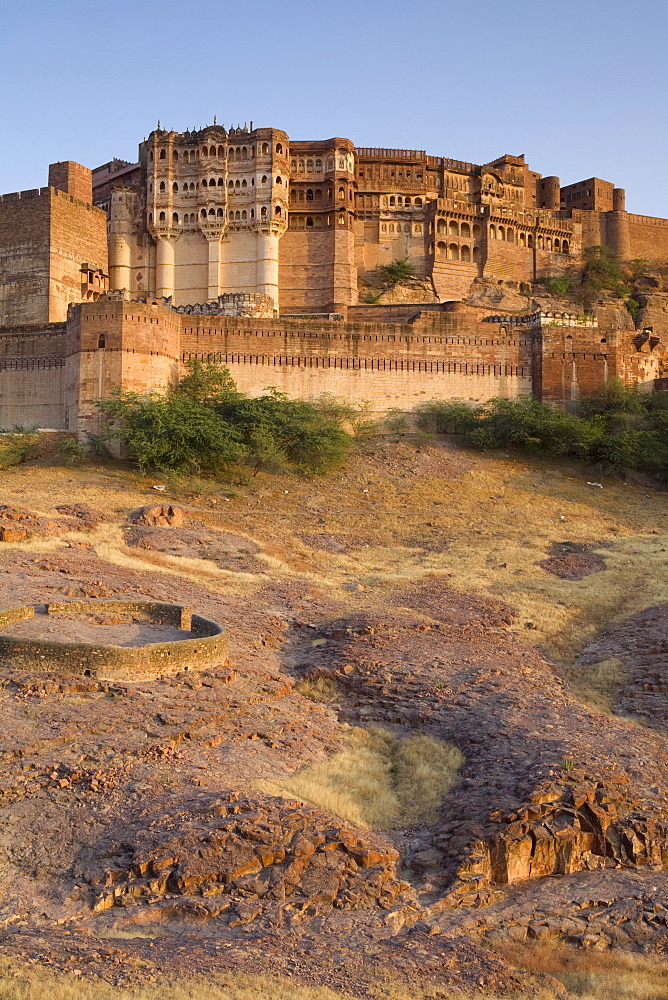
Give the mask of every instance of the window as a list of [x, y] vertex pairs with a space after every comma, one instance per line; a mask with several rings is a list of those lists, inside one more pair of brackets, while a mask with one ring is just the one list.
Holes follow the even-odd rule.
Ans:
[[505, 240], [505, 232], [504, 227], [499, 226], [498, 229], [498, 239], [501, 240]]
[[311, 217], [307, 217], [306, 220], [306, 227], [308, 228], [312, 228], [313, 226], [313, 218]]
[[567, 240], [563, 240], [562, 245], [562, 253], [565, 254], [569, 254], [569, 244]]
[[470, 238], [470, 233], [471, 233], [469, 223], [463, 222], [460, 229], [461, 237], [464, 238]]
[[261, 179], [261, 182], [263, 185], [267, 184], [267, 176], [265, 175], [263, 175]]
[[341, 227], [345, 225], [345, 216], [341, 213], [338, 217], [338, 223]]
[[247, 220], [247, 213], [244, 209], [241, 214], [241, 218], [243, 222], [244, 221]]
[[452, 260], [459, 260], [459, 251], [457, 245], [451, 242], [448, 249], [448, 258]]
[[178, 151], [177, 150], [173, 150], [173, 155], [172, 153], [173, 159], [174, 161], [178, 161], [179, 157]]
[[175, 193], [178, 193], [178, 185], [177, 183], [173, 183], [172, 187], [172, 191]]
[[277, 176], [276, 179], [276, 185], [282, 185], [282, 178], [279, 176]]
[[461, 247], [460, 255], [460, 259], [463, 261], [470, 262], [471, 258], [470, 248], [465, 245]]
[[457, 222], [453, 221], [450, 221], [449, 226], [449, 234], [452, 236], [459, 236], [459, 228]]
[[173, 213], [172, 218], [172, 223], [176, 225], [178, 225], [179, 221], [179, 218], [178, 213]]
[[203, 157], [207, 157], [208, 155], [208, 149], [205, 147], [203, 147], [200, 154]]
[[247, 181], [244, 179], [242, 179], [241, 184], [241, 189], [243, 190], [247, 189]]
[[261, 217], [263, 217], [263, 218], [267, 216], [267, 208], [263, 206], [261, 209]]
[[218, 187], [224, 187], [224, 182], [223, 178], [219, 178], [217, 184]]
[[338, 190], [339, 199], [344, 201], [345, 197], [345, 189], [341, 186]]
[[445, 219], [439, 218], [437, 222], [437, 233], [441, 234], [446, 232], [447, 229]]
[[306, 161], [306, 166], [307, 172], [313, 172], [314, 166], [314, 161], [310, 159]]
[[276, 152], [278, 155], [282, 155], [283, 151], [283, 149], [282, 144], [278, 143], [276, 146]]
[[308, 201], [312, 201], [314, 200], [313, 191], [312, 189], [307, 189], [306, 194], [306, 200]]
[[202, 219], [206, 219], [206, 210], [204, 209], [202, 209], [200, 214]]
[[394, 196], [391, 196], [389, 199], [389, 203], [390, 207], [394, 207], [396, 203], [396, 200]]
[[105, 335], [101, 333], [98, 337], [98, 348], [105, 348]]
[[213, 145], [210, 149], [209, 154], [211, 157], [215, 157], [216, 155], [216, 147], [214, 146]]
[[219, 208], [217, 211], [217, 216], [222, 218], [223, 216], [224, 218], [224, 212], [222, 208]]
[[297, 167], [297, 162], [294, 158], [291, 162], [291, 170], [296, 173]]
[[315, 168], [316, 172], [322, 172], [322, 160], [320, 159], [316, 159], [315, 164]]
[[164, 211], [162, 212], [160, 212], [159, 219], [160, 222], [164, 223], [166, 220], [166, 215]]
[[406, 197], [404, 203], [406, 207], [410, 207], [411, 203], [411, 199], [410, 197]]
[[265, 155], [269, 153], [269, 147], [267, 143], [262, 144], [262, 154]]
[[387, 230], [387, 225], [386, 223], [382, 223], [381, 227], [381, 231], [384, 232], [388, 231]]
[[165, 149], [161, 149], [160, 152], [159, 156], [160, 160], [162, 160], [166, 159], [166, 153]]
[[224, 148], [221, 144], [220, 146], [219, 144], [217, 152], [218, 157], [224, 157], [225, 153]]
[[529, 248], [533, 248], [534, 243], [532, 234], [528, 234], [527, 239], [527, 247]]
[[297, 193], [295, 189], [293, 188], [290, 192], [290, 203], [295, 203], [297, 200]]
[[280, 205], [277, 205], [275, 209], [275, 215], [277, 216], [281, 216], [282, 214], [282, 209]]
[[480, 258], [480, 250], [477, 246], [473, 248], [473, 252], [472, 257], [474, 263], [478, 263]]
[[322, 199], [322, 193], [319, 189], [315, 191], [315, 201], [321, 201]]
[[163, 180], [161, 183], [160, 181], [160, 186], [159, 188], [160, 192], [165, 192], [166, 188], [165, 183]]

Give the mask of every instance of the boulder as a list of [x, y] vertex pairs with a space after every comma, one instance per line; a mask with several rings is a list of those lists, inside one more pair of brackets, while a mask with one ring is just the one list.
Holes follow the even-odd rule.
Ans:
[[157, 504], [145, 506], [134, 512], [130, 516], [130, 520], [135, 524], [139, 525], [169, 527], [181, 527], [185, 522], [185, 513], [182, 507], [170, 504]]

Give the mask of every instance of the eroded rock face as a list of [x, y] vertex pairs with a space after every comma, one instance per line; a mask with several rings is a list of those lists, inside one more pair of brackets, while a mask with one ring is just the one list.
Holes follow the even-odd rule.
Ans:
[[97, 913], [135, 900], [143, 905], [136, 918], [141, 922], [173, 918], [206, 919], [224, 915], [228, 926], [233, 927], [262, 918], [275, 927], [285, 912], [321, 915], [335, 907], [340, 910], [407, 908], [404, 919], [419, 911], [409, 886], [397, 877], [398, 852], [373, 835], [364, 838], [327, 815], [300, 803], [271, 798], [249, 799], [232, 792], [219, 797], [206, 797], [191, 809], [155, 819], [137, 833], [126, 867], [106, 871], [98, 882], [98, 894], [93, 906]]

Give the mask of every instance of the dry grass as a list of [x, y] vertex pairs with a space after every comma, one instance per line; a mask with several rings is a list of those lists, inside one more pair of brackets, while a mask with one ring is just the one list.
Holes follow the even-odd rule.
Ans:
[[385, 829], [434, 821], [443, 799], [454, 783], [464, 757], [456, 747], [430, 737], [421, 735], [400, 740], [382, 729], [355, 729], [349, 737], [350, 747], [326, 760], [310, 766], [285, 779], [261, 783], [262, 790], [283, 797], [300, 799], [321, 808], [363, 828]]
[[615, 703], [629, 676], [629, 670], [620, 659], [613, 657], [585, 667], [581, 666], [572, 667], [568, 671], [568, 677], [572, 692], [576, 698], [598, 711], [608, 714], [612, 713]]
[[338, 686], [332, 679], [324, 677], [318, 677], [314, 678], [306, 678], [299, 681], [295, 686], [295, 690], [304, 697], [314, 701], [329, 702], [336, 701], [340, 694], [340, 690]]
[[512, 967], [551, 976], [563, 983], [569, 996], [583, 1000], [665, 1000], [668, 996], [668, 964], [656, 957], [647, 957], [627, 952], [615, 951], [594, 952], [576, 950], [572, 948], [552, 946], [542, 943], [535, 946], [512, 945], [494, 948]]

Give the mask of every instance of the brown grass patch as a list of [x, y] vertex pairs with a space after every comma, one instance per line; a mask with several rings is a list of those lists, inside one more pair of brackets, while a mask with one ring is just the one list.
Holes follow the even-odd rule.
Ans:
[[568, 669], [567, 673], [572, 693], [576, 698], [598, 711], [611, 714], [618, 698], [629, 677], [629, 670], [620, 659], [613, 657], [587, 666], [577, 665]]
[[564, 984], [569, 996], [587, 1000], [665, 1000], [668, 996], [668, 963], [659, 959], [616, 950], [599, 952], [578, 950], [567, 947], [552, 946], [543, 943], [534, 946], [522, 945], [495, 946], [494, 951], [501, 955], [513, 968], [551, 976]]
[[283, 797], [300, 799], [334, 814], [363, 828], [387, 829], [396, 826], [413, 825], [435, 821], [443, 799], [454, 783], [464, 757], [456, 747], [428, 736], [420, 735], [400, 740], [384, 730], [373, 728], [368, 730], [356, 729], [348, 736], [349, 748], [323, 761], [305, 768], [288, 778], [261, 783], [262, 790]]
[[338, 699], [340, 692], [338, 685], [332, 679], [325, 677], [317, 677], [313, 678], [305, 678], [299, 681], [295, 686], [295, 690], [304, 697], [315, 701], [328, 702], [332, 702]]

